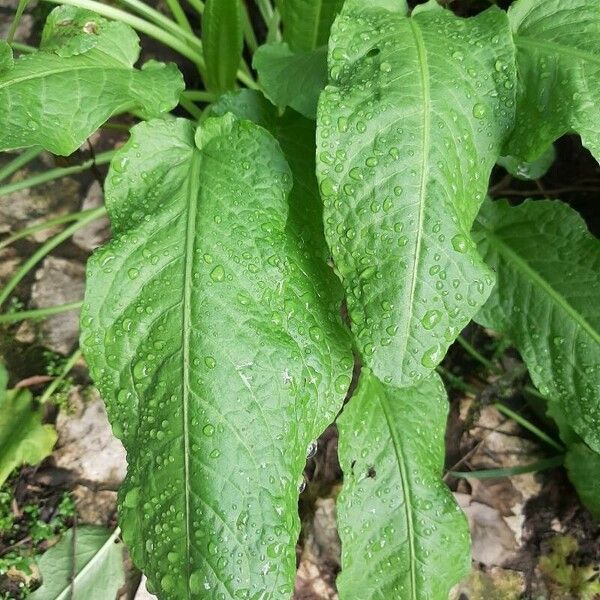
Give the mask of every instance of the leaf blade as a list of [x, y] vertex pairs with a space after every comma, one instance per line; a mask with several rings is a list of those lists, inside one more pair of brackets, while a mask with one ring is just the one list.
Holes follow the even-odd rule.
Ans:
[[5, 368], [0, 364], [0, 485], [4, 483], [13, 470], [25, 463], [34, 465], [39, 463], [50, 454], [58, 437], [52, 425], [42, 425], [43, 411], [41, 407], [34, 408], [32, 404], [32, 394], [27, 390], [5, 390], [7, 378]]
[[515, 38], [519, 71], [518, 100], [514, 133], [507, 143], [508, 152], [528, 161], [536, 160], [550, 144], [566, 133], [575, 132], [581, 136], [583, 144], [599, 159], [600, 155], [597, 124], [600, 117], [597, 79], [600, 72], [600, 2], [596, 0], [566, 0], [557, 11], [557, 4], [549, 0], [520, 0], [512, 4], [508, 12]]
[[101, 125], [116, 112], [128, 109], [136, 109], [152, 117], [176, 107], [184, 81], [174, 64], [166, 65], [150, 61], [140, 70], [132, 68], [139, 55], [138, 38], [134, 31], [126, 25], [109, 21], [92, 12], [63, 5], [52, 11], [45, 26], [39, 51], [16, 59], [10, 68], [0, 72], [0, 103], [7, 108], [0, 113], [0, 150], [9, 150], [38, 145], [53, 153], [63, 155], [71, 154]]
[[366, 600], [378, 598], [445, 599], [451, 587], [468, 573], [470, 562], [468, 526], [464, 517], [441, 478], [444, 456], [443, 434], [447, 413], [447, 399], [441, 382], [435, 373], [414, 387], [399, 389], [383, 385], [371, 373], [363, 370], [357, 391], [338, 419], [340, 460], [345, 477], [344, 486], [338, 498], [337, 513], [342, 546], [342, 569], [337, 581], [341, 598], [360, 598]]
[[506, 201], [488, 202], [484, 205], [474, 230], [481, 254], [497, 273], [498, 285], [477, 317], [478, 322], [509, 335], [519, 350], [529, 369], [533, 382], [561, 414], [565, 415], [576, 432], [596, 451], [600, 451], [600, 438], [597, 425], [600, 420], [600, 374], [597, 367], [600, 355], [600, 316], [593, 305], [600, 292], [597, 270], [600, 265], [600, 244], [588, 231], [581, 217], [566, 205], [558, 201], [529, 201], [512, 208]]
[[[321, 296], [321, 288], [305, 278], [298, 243], [287, 229], [286, 197], [291, 187], [290, 171], [275, 140], [264, 129], [228, 116], [207, 120], [194, 138], [194, 125], [182, 120], [137, 125], [129, 143], [114, 162], [106, 199], [116, 241], [95, 255], [90, 264], [82, 343], [95, 379], [105, 399], [113, 427], [128, 451], [129, 473], [120, 496], [122, 529], [133, 556], [162, 598], [232, 597], [262, 590], [265, 598], [291, 593], [295, 568], [294, 546], [298, 535], [297, 488], [308, 445], [335, 416], [350, 380], [349, 344], [336, 311]], [[185, 268], [181, 240], [194, 231], [192, 266]], [[191, 316], [184, 322], [184, 284], [194, 288], [186, 297]], [[184, 363], [188, 364], [189, 391], [186, 397], [182, 385]], [[190, 221], [190, 203], [200, 206]], [[190, 171], [190, 161], [199, 160], [197, 172]], [[151, 202], [153, 221], [143, 219], [149, 208]]]
[[64, 533], [60, 541], [46, 552], [38, 562], [43, 578], [42, 586], [31, 594], [31, 600], [66, 600], [72, 593], [90, 600], [102, 600], [115, 597], [125, 578], [123, 562], [123, 545], [115, 542], [117, 537], [116, 532], [111, 533], [102, 527], [82, 526], [75, 531], [71, 529]]
[[[488, 296], [493, 279], [491, 273], [478, 256], [469, 233], [504, 138], [512, 124], [513, 91], [504, 85], [514, 79], [514, 52], [505, 13], [491, 9], [473, 19], [463, 20], [442, 9], [422, 11], [412, 18], [403, 17], [402, 12], [348, 1], [333, 27], [329, 53], [331, 81], [321, 97], [318, 116], [318, 175], [325, 207], [326, 237], [346, 292], [350, 317], [363, 360], [382, 381], [401, 387], [412, 384], [438, 364], [452, 341]], [[456, 78], [471, 82], [457, 92]], [[491, 33], [499, 42], [492, 48], [487, 44]], [[442, 38], [453, 40], [451, 47], [439, 45]], [[480, 54], [473, 53], [471, 44], [483, 46]]]

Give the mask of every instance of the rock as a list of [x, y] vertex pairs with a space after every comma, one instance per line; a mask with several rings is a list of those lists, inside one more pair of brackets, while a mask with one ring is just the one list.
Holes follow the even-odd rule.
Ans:
[[303, 544], [295, 583], [294, 600], [337, 600], [338, 596], [335, 587], [335, 578], [339, 568], [339, 559], [341, 551], [336, 525], [335, 499], [330, 498], [317, 498], [315, 502], [314, 516], [310, 522], [304, 523], [303, 534]]
[[[52, 218], [58, 217], [79, 210], [80, 184], [74, 178], [64, 178], [43, 185], [13, 193], [4, 198], [0, 205], [0, 233], [13, 233], [23, 228], [35, 225]], [[42, 243], [60, 231], [65, 226], [61, 225], [32, 234], [28, 239], [38, 243]], [[26, 169], [13, 176], [12, 181], [25, 178], [33, 174]]]
[[[81, 262], [50, 256], [44, 260], [41, 267], [36, 273], [36, 280], [32, 287], [31, 300], [31, 308], [41, 308], [79, 301], [83, 298], [84, 290], [85, 269]], [[74, 310], [50, 316], [46, 319], [35, 324], [38, 338], [43, 345], [57, 353], [65, 355], [70, 353], [78, 341], [79, 333], [79, 310]], [[22, 340], [17, 332], [17, 339]]]
[[[73, 235], [73, 242], [78, 246], [84, 250], [90, 252], [102, 245], [110, 238], [110, 222], [106, 216], [90, 223]], [[103, 203], [103, 192], [102, 188], [98, 182], [94, 181], [90, 187], [82, 204], [81, 210], [88, 210], [100, 207]]]
[[95, 491], [85, 486], [79, 485], [72, 490], [72, 494], [75, 500], [77, 508], [78, 518], [81, 523], [110, 527], [114, 523], [117, 510], [117, 491], [103, 490]]
[[515, 559], [519, 548], [513, 532], [504, 519], [499, 511], [482, 503], [472, 501], [471, 497], [465, 494], [455, 494], [456, 499], [467, 516], [471, 533], [472, 543], [472, 559], [486, 566], [502, 566], [506, 563]]
[[64, 410], [59, 413], [56, 423], [56, 428], [59, 436], [56, 450], [53, 455], [57, 466], [71, 470], [76, 478], [89, 484], [95, 484], [99, 487], [116, 490], [124, 478], [126, 470], [126, 453], [120, 441], [113, 436], [104, 405], [96, 391], [90, 400], [84, 401], [78, 389], [76, 389], [70, 394], [69, 403], [73, 408], [73, 414], [65, 414]]
[[145, 576], [142, 576], [142, 581], [141, 579], [140, 585], [134, 598], [134, 600], [157, 600], [156, 596], [149, 593], [146, 588], [146, 582], [147, 580]]

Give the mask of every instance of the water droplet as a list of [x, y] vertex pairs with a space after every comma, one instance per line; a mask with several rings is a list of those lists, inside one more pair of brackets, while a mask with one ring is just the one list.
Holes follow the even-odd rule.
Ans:
[[211, 279], [215, 282], [219, 282], [223, 281], [225, 274], [225, 273], [224, 269], [222, 265], [218, 265], [211, 271], [210, 275]]
[[473, 108], [473, 116], [478, 119], [482, 119], [485, 115], [487, 111], [485, 104], [481, 103], [476, 103]]

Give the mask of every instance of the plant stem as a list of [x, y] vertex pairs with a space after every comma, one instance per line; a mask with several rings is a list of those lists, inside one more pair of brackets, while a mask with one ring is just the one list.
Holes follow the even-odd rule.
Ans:
[[29, 45], [17, 42], [11, 42], [10, 45], [13, 49], [19, 52], [26, 54], [28, 54], [36, 52], [38, 50], [34, 47], [30, 46]]
[[20, 21], [29, 1], [30, 0], [19, 0], [19, 2], [12, 22], [8, 33], [6, 41], [10, 44], [13, 40], [15, 33]]
[[158, 11], [152, 8], [145, 3], [138, 0], [120, 0], [121, 4], [132, 9], [158, 26], [163, 28], [174, 35], [179, 36], [192, 44], [200, 54], [202, 51], [202, 47], [201, 40], [193, 33], [191, 29], [184, 29], [176, 23]]
[[561, 452], [564, 452], [564, 447], [557, 442], [529, 421], [508, 407], [501, 403], [498, 402], [493, 405], [499, 412], [512, 419], [525, 429], [529, 431], [547, 444]]
[[202, 110], [197, 107], [192, 100], [182, 95], [180, 98], [180, 104], [197, 122], [201, 118], [202, 114]]
[[71, 310], [79, 309], [82, 305], [81, 301], [61, 305], [36, 309], [8, 313], [0, 315], [0, 324], [9, 324], [29, 319], [37, 320], [42, 319], [55, 314], [59, 314]]
[[216, 101], [217, 97], [216, 95], [210, 92], [202, 90], [187, 90], [182, 92], [182, 96], [189, 100], [197, 102], [210, 103]]
[[244, 30], [244, 37], [251, 53], [254, 54], [254, 53], [258, 47], [258, 43], [254, 32], [250, 18], [246, 4], [241, 0], [242, 10]]
[[112, 150], [99, 154], [93, 159], [89, 159], [79, 165], [75, 165], [70, 167], [62, 167], [51, 169], [20, 181], [10, 183], [0, 187], [0, 197], [25, 189], [37, 186], [66, 176], [80, 173], [88, 169], [93, 165], [101, 165], [109, 163], [112, 159], [116, 151]]
[[42, 148], [38, 147], [32, 147], [24, 151], [3, 167], [0, 170], [0, 182], [11, 176], [15, 172], [33, 160], [43, 152]]
[[486, 368], [494, 373], [498, 373], [498, 369], [491, 361], [486, 358], [475, 349], [466, 339], [459, 335], [457, 338], [458, 342], [467, 353]]
[[34, 252], [29, 258], [17, 271], [11, 278], [0, 293], [0, 306], [5, 302], [15, 288], [34, 266], [55, 248], [70, 237], [76, 232], [105, 212], [105, 207], [100, 207], [89, 212], [86, 217], [81, 219], [63, 231], [47, 241]]
[[204, 3], [200, 0], [187, 0], [188, 4], [199, 14], [202, 15], [204, 11]]
[[78, 348], [71, 356], [65, 364], [61, 374], [51, 382], [39, 399], [39, 404], [44, 404], [52, 395], [64, 380], [78, 360], [82, 357], [82, 351]]
[[[26, 237], [37, 232], [45, 230], [58, 225], [73, 221], [77, 221], [87, 216], [95, 208], [90, 210], [82, 211], [59, 216], [20, 230], [0, 241], [0, 250], [18, 240]], [[99, 218], [104, 215], [98, 215]]]
[[178, 25], [183, 29], [193, 34], [192, 28], [178, 0], [166, 0], [169, 9]]
[[541, 460], [531, 464], [511, 467], [490, 469], [475, 471], [460, 472], [456, 471], [449, 471], [448, 474], [460, 478], [489, 479], [503, 477], [508, 477], [516, 475], [542, 471], [562, 465], [564, 461], [564, 454], [550, 458]]

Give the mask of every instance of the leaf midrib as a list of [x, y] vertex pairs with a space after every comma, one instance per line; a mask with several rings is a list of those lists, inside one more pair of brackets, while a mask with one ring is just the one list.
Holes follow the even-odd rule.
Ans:
[[184, 492], [185, 514], [186, 566], [186, 587], [188, 599], [190, 597], [189, 586], [191, 559], [191, 550], [190, 545], [191, 533], [190, 520], [191, 516], [190, 503], [190, 473], [189, 458], [190, 454], [189, 431], [189, 407], [191, 371], [190, 366], [190, 336], [192, 329], [191, 322], [192, 318], [193, 262], [195, 246], [197, 213], [200, 187], [200, 168], [203, 156], [193, 147], [187, 184], [186, 197], [188, 204], [184, 253], [184, 268], [182, 314], [182, 350], [183, 358], [182, 381], [182, 409], [184, 456]]
[[429, 79], [429, 69], [424, 42], [420, 31], [415, 20], [411, 18], [409, 22], [414, 37], [418, 60], [420, 67], [420, 74], [423, 97], [423, 134], [421, 176], [419, 184], [419, 196], [418, 200], [419, 210], [417, 224], [417, 236], [415, 246], [415, 255], [412, 264], [412, 271], [410, 277], [410, 284], [408, 296], [408, 314], [404, 320], [405, 326], [403, 340], [404, 345], [408, 348], [408, 341], [412, 319], [416, 292], [419, 262], [421, 256], [423, 239], [423, 230], [427, 184], [427, 179], [429, 175], [429, 167], [428, 163], [429, 155], [431, 120], [430, 116], [431, 106]]
[[479, 223], [484, 227], [487, 236], [488, 242], [495, 244], [500, 254], [507, 256], [529, 279], [535, 283], [583, 329], [589, 334], [596, 344], [600, 345], [600, 333], [596, 331], [590, 323], [570, 304], [568, 300], [555, 289], [541, 274], [528, 264], [526, 260], [522, 257], [491, 230], [486, 225], [480, 218]]
[[[69, 583], [56, 599], [57, 600], [67, 600], [70, 595], [74, 596], [75, 590], [75, 585], [77, 581], [82, 579], [95, 564], [100, 556], [104, 557], [105, 553], [120, 535], [120, 528], [117, 527], [97, 551], [92, 556], [90, 559]], [[72, 560], [76, 560], [74, 556]], [[77, 542], [75, 538], [75, 545]]]
[[410, 577], [411, 582], [410, 599], [417, 600], [416, 556], [415, 541], [415, 527], [413, 516], [412, 498], [409, 491], [410, 485], [407, 466], [403, 458], [404, 454], [401, 442], [393, 425], [387, 406], [387, 396], [385, 392], [377, 394], [391, 436], [397, 463], [399, 468], [406, 520], [409, 553]]

